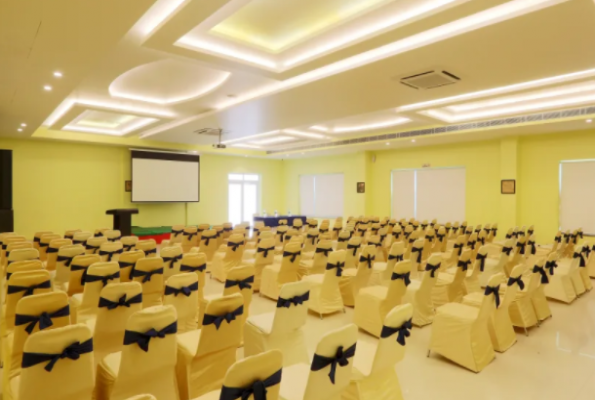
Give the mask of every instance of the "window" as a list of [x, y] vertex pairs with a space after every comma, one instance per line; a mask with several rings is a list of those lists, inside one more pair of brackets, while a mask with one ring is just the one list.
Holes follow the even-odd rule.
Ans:
[[435, 218], [442, 223], [448, 222], [461, 221], [465, 219], [465, 168], [459, 167], [443, 168], [404, 170], [398, 170], [392, 171], [392, 217], [397, 218], [415, 218], [419, 220], [430, 220]]
[[320, 175], [300, 175], [300, 213], [309, 217], [322, 218], [330, 218], [343, 217], [344, 200], [344, 174], [322, 174]]
[[254, 213], [257, 213], [260, 206], [260, 179], [259, 175], [253, 174], [229, 174], [228, 179], [229, 191], [228, 189], [229, 213], [229, 221], [235, 225], [246, 221], [252, 221]]
[[560, 164], [560, 203], [559, 224], [561, 231], [574, 230], [582, 227], [584, 232], [588, 234], [595, 234], [595, 212], [593, 206], [595, 202], [595, 160], [581, 160], [579, 161], [562, 161]]

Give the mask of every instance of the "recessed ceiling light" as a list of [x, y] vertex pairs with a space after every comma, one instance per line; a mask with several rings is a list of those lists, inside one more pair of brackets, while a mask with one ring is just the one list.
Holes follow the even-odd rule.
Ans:
[[387, 147], [389, 145], [391, 144], [388, 142], [386, 142]]
[[53, 76], [57, 78], [60, 78], [64, 75], [61, 72], [57, 71], [56, 70], [53, 74]]
[[21, 132], [24, 130], [20, 128], [19, 127], [18, 131]]
[[412, 139], [411, 142], [416, 142], [416, 140], [414, 139]]
[[21, 123], [21, 125], [20, 123], [21, 127], [25, 127], [28, 125], [25, 123]]
[[44, 85], [43, 89], [46, 91], [51, 91], [52, 89], [53, 88], [49, 85]]
[[586, 121], [587, 123], [591, 123], [592, 121], [592, 119], [587, 119]]

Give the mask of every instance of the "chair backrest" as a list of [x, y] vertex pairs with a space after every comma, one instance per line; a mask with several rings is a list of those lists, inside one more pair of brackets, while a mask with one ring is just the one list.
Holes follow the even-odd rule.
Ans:
[[310, 274], [320, 274], [324, 273], [328, 258], [328, 254], [332, 251], [332, 242], [329, 240], [322, 240], [317, 243], [313, 259], [313, 265]]
[[194, 226], [188, 226], [184, 228], [182, 240], [182, 246], [186, 253], [190, 248], [198, 246], [199, 241], [198, 238], [198, 228]]
[[407, 284], [407, 279], [404, 277], [410, 277], [412, 266], [411, 260], [406, 260], [401, 262], [397, 262], [394, 267], [386, 297], [383, 301], [381, 307], [381, 314], [385, 315], [396, 306], [401, 304], [402, 298], [406, 292]]
[[[49, 233], [51, 234], [45, 234], [40, 237], [39, 246], [40, 258], [42, 261], [46, 261], [47, 250], [51, 241], [55, 239], [61, 239], [63, 238], [59, 235], [54, 233]], [[14, 238], [14, 236], [10, 236], [12, 237], [8, 238], [4, 241], [4, 245], [5, 245], [10, 242], [11, 238]]]
[[410, 256], [410, 260], [412, 263], [412, 274], [417, 277], [417, 271], [423, 259], [423, 251], [426, 239], [424, 238], [419, 238], [414, 241], [411, 249]]
[[186, 225], [173, 225], [171, 229], [172, 229], [172, 231], [170, 235], [170, 244], [179, 243], [181, 244], [183, 240], [183, 233], [185, 226]]
[[298, 267], [301, 260], [301, 245], [298, 243], [289, 243], [284, 246], [284, 248], [280, 270], [278, 276], [278, 283], [282, 284], [283, 283], [294, 282], [298, 280]]
[[200, 243], [200, 252], [204, 253], [207, 257], [207, 261], [211, 261], [218, 247], [217, 234], [218, 236], [216, 229], [206, 230], [202, 233]]
[[336, 364], [336, 369], [333, 382], [329, 376], [331, 363], [321, 368], [317, 356], [332, 358], [336, 358], [340, 349], [344, 352], [352, 348], [356, 343], [358, 330], [356, 324], [350, 324], [329, 332], [322, 337], [317, 346], [305, 390], [304, 399], [313, 400], [325, 400], [338, 398], [349, 384], [351, 376], [353, 363], [353, 358], [349, 358], [347, 365]]
[[519, 285], [515, 281], [522, 277], [525, 267], [523, 264], [519, 264], [512, 269], [511, 274], [508, 280], [507, 284], [507, 288], [504, 296], [500, 304], [499, 310], [504, 310], [501, 312], [508, 312], [508, 307], [512, 304], [519, 289]]
[[289, 231], [289, 227], [282, 225], [277, 228], [275, 236], [275, 246], [283, 246], [284, 244], [285, 234]]
[[92, 237], [93, 233], [86, 231], [81, 231], [79, 232], [75, 232], [72, 238], [72, 244], [80, 244], [85, 245], [86, 242], [88, 238]]
[[147, 258], [156, 257], [157, 257], [157, 248], [156, 241], [153, 239], [148, 239], [144, 240], [139, 240], [136, 244], [135, 249], [138, 250], [142, 250]]
[[8, 280], [6, 299], [5, 302], [6, 304], [3, 317], [5, 320], [7, 330], [14, 328], [14, 318], [17, 303], [21, 298], [36, 294], [51, 292], [52, 290], [49, 270], [33, 270], [32, 271], [14, 272]]
[[[362, 250], [360, 257], [360, 261], [357, 268], [356, 274], [351, 282], [351, 287], [353, 295], [353, 298], [356, 298], [361, 288], [367, 287], [371, 275], [372, 275], [374, 260], [377, 251], [377, 247], [373, 245], [366, 245]], [[344, 250], [344, 252], [348, 252]]]
[[298, 282], [287, 283], [282, 286], [276, 308], [271, 333], [278, 334], [289, 333], [300, 328], [305, 325], [308, 312], [308, 307], [307, 305], [309, 297], [310, 283], [306, 281], [296, 281]]
[[396, 363], [400, 362], [404, 358], [407, 339], [403, 336], [403, 343], [398, 342], [399, 333], [393, 330], [400, 327], [403, 332], [409, 332], [412, 328], [411, 321], [413, 312], [413, 308], [412, 304], [408, 303], [393, 308], [384, 319], [383, 328], [384, 335], [379, 339], [377, 348], [375, 353], [371, 371], [372, 374], [384, 371], [390, 368], [394, 368]]
[[178, 246], [172, 246], [168, 247], [162, 247], [160, 253], [161, 258], [163, 259], [164, 267], [164, 280], [167, 280], [169, 277], [180, 273], [180, 269], [181, 263], [183, 256], [183, 251], [182, 247]]
[[[492, 313], [496, 310], [495, 294], [493, 292], [489, 294], [484, 295], [476, 323], [487, 323], [487, 320]], [[487, 283], [487, 287], [498, 288], [504, 280], [505, 275], [502, 273], [498, 273], [491, 276]]]
[[96, 228], [94, 232], [94, 237], [105, 237], [105, 232], [111, 230], [108, 228]]
[[447, 288], [448, 296], [451, 301], [457, 300], [463, 296], [465, 288], [464, 287], [464, 282], [467, 275], [467, 270], [472, 267], [471, 257], [472, 255], [472, 249], [465, 249], [459, 258], [457, 264], [457, 266], [453, 281]]
[[12, 346], [11, 363], [9, 371], [17, 371], [21, 366], [23, 349], [25, 341], [34, 333], [43, 330], [53, 329], [69, 325], [70, 323], [70, 313], [68, 297], [65, 292], [57, 291], [23, 297], [17, 304], [15, 311], [15, 322]]
[[260, 237], [258, 241], [257, 247], [254, 259], [255, 259], [255, 265], [268, 265], [273, 263], [275, 254], [274, 252], [275, 248], [275, 239], [272, 237], [268, 238], [264, 238]]
[[64, 247], [71, 246], [73, 245], [71, 239], [63, 239], [53, 239], [45, 249], [46, 251], [46, 269], [51, 270], [55, 270], [56, 268], [58, 254], [60, 249]]
[[109, 242], [113, 242], [120, 241], [122, 236], [120, 230], [108, 230], [104, 232], [104, 236], [108, 239]]
[[[39, 245], [41, 237], [42, 236], [46, 234], [53, 234], [53, 232], [51, 231], [38, 231], [40, 232], [35, 232], [34, 235], [33, 240], [34, 248], [39, 249]], [[2, 239], [0, 239], [0, 244], [2, 243]]]
[[[96, 262], [89, 265], [84, 276], [84, 284], [82, 301], [78, 311], [79, 313], [92, 314], [97, 314], [100, 295], [104, 287], [111, 283], [120, 283], [120, 271], [118, 263], [115, 260], [110, 262]], [[78, 257], [94, 257], [94, 255], [86, 255]]]
[[386, 264], [386, 268], [382, 275], [382, 280], [387, 282], [391, 278], [394, 267], [396, 263], [404, 260], [405, 246], [402, 241], [395, 241], [391, 246], [388, 256]]
[[121, 350], [123, 346], [124, 333], [128, 320], [132, 314], [142, 309], [142, 286], [137, 282], [125, 282], [123, 283], [111, 283], [101, 289], [94, 332], [94, 337], [95, 341], [94, 345], [96, 353], [104, 355], [111, 352], [116, 352]]
[[198, 317], [198, 277], [196, 273], [192, 272], [188, 272], [171, 276], [166, 280], [165, 287], [164, 304], [173, 306], [176, 309], [178, 318], [178, 332], [182, 333], [197, 329], [198, 327], [197, 321]]
[[[96, 254], [84, 254], [84, 250], [82, 254], [76, 255], [66, 261], [62, 265], [58, 265], [58, 269], [56, 277], [56, 282], [64, 282], [58, 279], [58, 271], [63, 271], [60, 275], [67, 276], [68, 288], [67, 293], [71, 296], [78, 293], [83, 293], [87, 268], [92, 264], [100, 262], [100, 257]], [[69, 266], [65, 266], [67, 261], [70, 261]], [[61, 251], [68, 251], [71, 249], [61, 249]], [[70, 254], [66, 254], [66, 256], [70, 257]]]
[[345, 264], [345, 268], [354, 268], [357, 266], [360, 252], [361, 252], [361, 245], [364, 239], [360, 236], [354, 236], [350, 238], [345, 247], [339, 247], [338, 245], [336, 250], [345, 250], [346, 252]]
[[194, 272], [197, 276], [199, 285], [198, 296], [201, 300], [204, 297], [203, 292], [206, 281], [206, 273], [207, 261], [205, 253], [188, 253], [183, 256], [180, 268], [180, 273]]
[[[233, 364], [228, 370], [223, 381], [223, 392], [226, 388], [243, 389], [252, 391], [263, 382], [272, 383], [265, 386], [266, 394], [266, 400], [278, 400], [283, 362], [283, 357], [281, 351], [277, 350], [272, 350], [253, 356], [245, 358]], [[222, 394], [221, 398], [225, 398]]]
[[225, 261], [237, 261], [242, 260], [245, 247], [245, 240], [246, 240], [244, 235], [239, 233], [233, 233], [228, 240], [225, 257], [224, 258]]
[[228, 296], [238, 292], [243, 296], [244, 304], [244, 316], [248, 315], [253, 293], [255, 271], [253, 266], [247, 265], [242, 265], [231, 268], [228, 272], [224, 287], [223, 295]]
[[336, 250], [340, 250], [348, 248], [347, 247], [347, 242], [350, 240], [351, 236], [351, 232], [346, 230], [341, 230], [343, 231], [338, 232]]
[[304, 243], [304, 247], [303, 251], [308, 252], [314, 251], [320, 235], [319, 230], [315, 228], [310, 228], [307, 232], [306, 238]]
[[134, 268], [131, 274], [132, 281], [141, 283], [143, 287], [143, 297], [153, 296], [162, 294], [164, 289], [163, 265], [163, 261], [161, 257], [153, 257], [151, 258], [144, 258], [137, 260]]
[[107, 238], [103, 236], [93, 236], [88, 238], [85, 244], [85, 249], [87, 254], [99, 254], [99, 250], [102, 244], [107, 242]]
[[133, 250], [129, 251], [126, 251], [121, 254], [118, 261], [120, 268], [120, 282], [130, 282], [131, 280], [130, 274], [137, 260], [145, 257], [145, 253], [141, 250]]
[[23, 357], [27, 359], [27, 354], [39, 353], [58, 356], [65, 353], [71, 353], [67, 348], [77, 343], [79, 344], [77, 353], [81, 353], [79, 357], [59, 357], [49, 373], [46, 369], [50, 367], [50, 361], [46, 361], [23, 368], [21, 372], [21, 378], [17, 397], [22, 400], [42, 399], [47, 400], [64, 400], [91, 399], [95, 382], [92, 346], [92, 334], [89, 328], [84, 324], [76, 324], [55, 329], [38, 332], [32, 335], [25, 343]]
[[[18, 243], [13, 243], [8, 245], [5, 260], [6, 260], [5, 267], [15, 262], [29, 260], [39, 260], [39, 251], [33, 248], [33, 244], [30, 242], [20, 242]], [[25, 246], [25, 244], [29, 248], [23, 248], [20, 246]]]
[[125, 252], [134, 250], [135, 247], [139, 240], [140, 239], [136, 236], [122, 236], [120, 240], [123, 246], [123, 251], [126, 251]]
[[[201, 334], [195, 358], [201, 357], [208, 354], [218, 352], [224, 349], [237, 348], [240, 344], [242, 339], [243, 321], [242, 317], [244, 312], [243, 297], [238, 293], [227, 296], [220, 297], [210, 300], [206, 306], [202, 323]], [[231, 317], [229, 322], [224, 318], [228, 313]]]
[[41, 261], [33, 259], [35, 260], [24, 260], [11, 262], [6, 269], [6, 278], [8, 279], [13, 273], [17, 272], [37, 270], [43, 269], [43, 265]]
[[123, 252], [123, 244], [119, 241], [109, 241], [100, 245], [100, 249], [98, 253], [100, 256], [102, 261], [106, 262], [111, 261], [118, 261], [120, 256]]

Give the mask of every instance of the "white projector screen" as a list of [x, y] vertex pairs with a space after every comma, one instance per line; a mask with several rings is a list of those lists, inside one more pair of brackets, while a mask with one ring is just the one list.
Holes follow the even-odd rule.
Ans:
[[132, 151], [132, 202], [199, 202], [200, 168], [199, 156], [182, 154], [139, 151]]
[[560, 210], [559, 223], [561, 231], [572, 230], [583, 228], [584, 233], [591, 234], [595, 234], [595, 209], [593, 205], [595, 202], [595, 161], [581, 161], [579, 162], [561, 162], [560, 167]]
[[344, 174], [321, 174], [319, 175], [300, 175], [300, 213], [305, 216], [319, 218], [334, 218], [343, 216], [344, 202], [343, 203], [344, 193]]

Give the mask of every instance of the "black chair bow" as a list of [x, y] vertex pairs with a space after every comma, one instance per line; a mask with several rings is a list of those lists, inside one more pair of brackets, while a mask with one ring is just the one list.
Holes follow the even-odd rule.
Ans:
[[347, 246], [347, 250], [353, 250], [353, 256], [355, 256], [357, 252], [357, 248], [358, 250], [360, 247], [360, 245], [348, 244]]
[[555, 242], [560, 243], [561, 243], [562, 239], [561, 240], [561, 236], [557, 235], [556, 237], [555, 235]]
[[428, 224], [421, 224], [422, 229], [425, 230], [427, 228]]
[[345, 265], [345, 263], [343, 262], [338, 262], [335, 264], [327, 263], [326, 268], [326, 270], [336, 269], [336, 276], [338, 277], [342, 276], [342, 272]]
[[532, 272], [535, 273], [540, 273], [541, 275], [541, 283], [544, 284], [548, 284], [549, 282], [549, 280], [546, 272], [543, 268], [536, 265], [533, 268]]
[[298, 255], [302, 254], [301, 253], [300, 251], [294, 252], [284, 251], [283, 253], [283, 257], [291, 257], [291, 262], [294, 263]]
[[327, 257], [328, 257], [328, 254], [334, 250], [331, 248], [322, 248], [318, 247], [317, 249], [316, 247], [315, 253], [324, 253], [324, 256]]
[[263, 256], [265, 258], [267, 258], [270, 251], [274, 251], [275, 247], [273, 246], [268, 248], [258, 247], [256, 251], [258, 252], [256, 253], [264, 253]]
[[116, 254], [122, 254], [123, 252], [123, 248], [113, 251], [110, 251], [100, 250], [99, 253], [100, 256], [106, 256], [107, 254], [108, 258], [107, 261], [111, 261], [113, 256]]
[[87, 243], [85, 245], [85, 249], [88, 250], [92, 250], [92, 254], [94, 254], [99, 250], [100, 246], [94, 246]]
[[574, 258], [578, 258], [579, 260], [579, 267], [586, 267], [585, 259], [584, 258], [580, 252], [574, 252], [573, 257]]
[[165, 287], [164, 295], [172, 295], [172, 294], [176, 297], [180, 294], [187, 296], [185, 297], [189, 297], [193, 291], [198, 291], [199, 286], [198, 282], [195, 282], [187, 286], [183, 286], [179, 288], [175, 288], [167, 285]]
[[[52, 247], [48, 247], [47, 251], [46, 249], [46, 254], [52, 254], [57, 253], [59, 252], [59, 248]], [[10, 255], [10, 251], [7, 251], [6, 254], [7, 258]]]
[[216, 239], [216, 235], [210, 236], [204, 236], [204, 234], [201, 238], [202, 242], [203, 240], [206, 246], [209, 246], [211, 240]]
[[72, 261], [75, 256], [75, 255], [72, 256], [58, 255], [56, 261], [59, 262], [64, 262], [64, 264], [66, 267], [70, 267]]
[[535, 255], [536, 253], [536, 242], [533, 240], [529, 240], [527, 243], [528, 246], [530, 246], [530, 254]]
[[436, 236], [438, 240], [438, 241], [442, 242], [444, 239], [446, 235], [444, 234], [436, 234]]
[[240, 290], [247, 289], [252, 289], [252, 285], [254, 282], [254, 276], [250, 276], [242, 280], [231, 280], [227, 279], [225, 282], [225, 288], [233, 287], [234, 286], [238, 286]]
[[511, 239], [513, 236], [513, 234], [506, 234], [505, 239]]
[[73, 245], [82, 244], [83, 244], [87, 241], [85, 240], [79, 240], [73, 239]]
[[136, 244], [123, 244], [123, 251], [132, 251], [134, 249], [135, 245]]
[[413, 247], [411, 250], [412, 253], [417, 253], [416, 260], [417, 263], [421, 263], [422, 258], [422, 254], [423, 248], [419, 248]]
[[196, 232], [183, 232], [183, 235], [188, 237], [188, 240], [191, 241], [193, 237], [193, 236], [197, 236], [198, 235], [198, 231]]
[[148, 352], [150, 340], [155, 338], [159, 338], [163, 339], [166, 335], [173, 334], [177, 334], [177, 321], [174, 322], [160, 330], [152, 328], [144, 333], [140, 332], [125, 330], [124, 339], [124, 345], [137, 344], [143, 351]]
[[98, 307], [101, 308], [105, 307], [109, 310], [113, 310], [119, 307], [125, 307], [130, 308], [130, 304], [137, 304], [142, 303], [142, 293], [140, 293], [127, 300], [127, 295], [123, 294], [118, 300], [117, 302], [101, 297], [99, 299], [99, 303]]
[[459, 260], [457, 265], [462, 268], [463, 271], [467, 271], [469, 266], [471, 263], [471, 261], [470, 260], [462, 261], [464, 260]]
[[400, 345], [405, 346], [406, 342], [406, 338], [411, 335], [410, 331], [413, 327], [412, 323], [412, 319], [405, 321], [401, 326], [397, 327], [393, 327], [383, 326], [381, 332], [381, 338], [388, 338], [398, 332], [397, 341]]
[[71, 264], [71, 272], [76, 271], [83, 271], [82, 276], [81, 274], [80, 284], [83, 285], [85, 284], [88, 268], [88, 266], [77, 265], [75, 264]]
[[425, 271], [430, 271], [431, 277], [432, 278], [436, 277], [435, 276], [436, 271], [438, 271], [441, 265], [441, 263], [434, 265], [427, 263], [425, 269]]
[[510, 254], [512, 251], [512, 247], [503, 247], [502, 250], [502, 252], [506, 254], [508, 256], [510, 256]]
[[545, 264], [545, 268], [550, 270], [549, 271], [550, 275], [554, 275], [554, 269], [558, 266], [556, 261], [547, 261]]
[[468, 247], [472, 249], [474, 249], [475, 245], [476, 245], [476, 241], [468, 241], [467, 244]]
[[236, 243], [232, 242], [228, 242], [228, 247], [231, 247], [233, 252], [237, 251], [238, 248], [244, 244], [243, 240], [242, 242], [238, 242]]
[[267, 400], [267, 388], [273, 386], [280, 384], [282, 373], [281, 369], [262, 381], [258, 380], [252, 383], [251, 386], [244, 388], [236, 388], [223, 386], [220, 395], [219, 400], [237, 400], [235, 399], [247, 400], [252, 396], [254, 400]]
[[321, 233], [325, 233], [329, 231], [329, 229], [320, 228], [319, 231]]
[[206, 325], [214, 324], [217, 330], [219, 329], [224, 320], [230, 323], [233, 321], [239, 316], [243, 314], [243, 306], [240, 307], [233, 311], [219, 316], [207, 314], [204, 315], [203, 322], [203, 326], [208, 326]]
[[135, 262], [119, 261], [118, 262], [119, 266], [122, 270], [122, 268], [133, 267], [135, 264]]
[[500, 286], [499, 285], [497, 286], [487, 286], [484, 293], [486, 296], [492, 294], [494, 295], [495, 300], [496, 304], [496, 308], [498, 308], [500, 304], [500, 297], [499, 290]]
[[369, 254], [366, 256], [360, 255], [359, 263], [364, 262], [365, 262], [368, 264], [368, 268], [372, 268], [373, 264], [374, 259], [375, 261], [375, 256], [370, 254]]
[[485, 263], [487, 258], [487, 254], [482, 254], [478, 253], [476, 256], [476, 261], [479, 261], [480, 263], [479, 268], [480, 266], [480, 271], [483, 272], [485, 267]]
[[223, 231], [228, 232], [230, 232], [234, 229], [231, 227], [225, 227], [224, 226]]
[[131, 273], [131, 277], [143, 277], [142, 282], [143, 283], [149, 282], [152, 278], [153, 275], [159, 274], [163, 274], [164, 269], [163, 268], [160, 268], [149, 271], [140, 271], [142, 270], [133, 269]]
[[523, 290], [525, 286], [524, 282], [522, 279], [522, 275], [519, 276], [515, 278], [511, 276], [508, 281], [506, 285], [511, 286], [516, 283], [519, 287], [520, 290]]
[[174, 238], [183, 233], [183, 230], [174, 230], [172, 229], [171, 233], [172, 233]]
[[94, 237], [103, 237], [103, 232], [96, 232], [95, 234], [94, 232]]
[[426, 239], [430, 241], [431, 243], [434, 239], [434, 236], [430, 235], [426, 235], [425, 238]]
[[338, 242], [346, 242], [350, 239], [349, 237], [341, 238], [343, 237], [338, 237]]
[[171, 269], [174, 267], [175, 262], [181, 261], [182, 257], [183, 259], [183, 254], [181, 254], [171, 257], [162, 257], [163, 260], [166, 265]]
[[532, 236], [534, 234], [534, 230], [533, 229], [529, 229], [527, 232], [528, 236]]
[[462, 252], [464, 245], [461, 243], [456, 243], [455, 245], [454, 243], [453, 249], [457, 249], [457, 254], [459, 257], [462, 253]]
[[391, 260], [396, 260], [396, 262], [400, 262], [403, 261], [404, 256], [401, 254], [395, 255], [389, 254], [387, 258], [388, 258], [389, 262]]
[[120, 240], [121, 238], [121, 236], [117, 236], [119, 237], [108, 238], [106, 239], [110, 242], [115, 242]]
[[157, 248], [151, 248], [153, 249], [144, 250], [144, 252], [146, 255], [153, 254], [157, 254]]
[[201, 272], [205, 270], [206, 270], [206, 264], [201, 265], [197, 266], [191, 266], [182, 264], [180, 267], [180, 271], [183, 272], [187, 271], [188, 272]]
[[517, 242], [516, 245], [520, 250], [519, 249], [519, 254], [525, 255], [525, 244], [520, 242]]
[[61, 359], [69, 359], [75, 361], [79, 359], [81, 355], [93, 352], [93, 342], [92, 338], [82, 343], [76, 342], [67, 347], [59, 354], [33, 353], [23, 353], [22, 364], [22, 368], [27, 368], [49, 361], [49, 362], [44, 368], [46, 371], [51, 372], [55, 364]]
[[110, 275], [102, 276], [95, 275], [85, 274], [85, 283], [89, 283], [101, 281], [103, 283], [103, 287], [104, 287], [108, 284], [110, 280], [114, 280], [120, 278], [120, 272], [118, 271], [115, 273]]
[[34, 243], [40, 243], [41, 238], [39, 237], [34, 237], [33, 240]]
[[335, 384], [335, 377], [337, 366], [344, 367], [348, 365], [349, 361], [348, 359], [353, 357], [355, 354], [356, 344], [354, 344], [345, 350], [344, 350], [343, 346], [339, 346], [336, 352], [335, 356], [329, 357], [322, 356], [317, 354], [314, 355], [313, 360], [311, 366], [311, 371], [318, 371], [330, 365], [330, 371], [328, 375], [332, 384]]
[[292, 304], [295, 306], [302, 305], [304, 302], [309, 300], [309, 291], [301, 295], [298, 295], [288, 299], [284, 299], [280, 297], [278, 299], [277, 304], [277, 308], [289, 308]]
[[47, 280], [38, 284], [29, 286], [18, 286], [8, 285], [7, 290], [7, 294], [12, 294], [21, 292], [25, 292], [23, 297], [32, 295], [34, 294], [34, 290], [39, 289], [51, 289], [51, 281]]
[[49, 327], [53, 326], [52, 318], [64, 317], [70, 315], [69, 304], [53, 313], [43, 312], [38, 316], [15, 314], [15, 325], [18, 326], [29, 324], [25, 329], [28, 334], [32, 333], [36, 325], [39, 323], [39, 329], [43, 330]]
[[306, 238], [311, 240], [311, 244], [314, 245], [316, 242], [317, 237], [318, 239], [318, 235], [314, 235], [308, 234]]
[[407, 287], [411, 282], [410, 277], [410, 272], [405, 272], [407, 273], [400, 274], [396, 272], [393, 272], [391, 277], [391, 281], [392, 280], [402, 279], [404, 282]]

